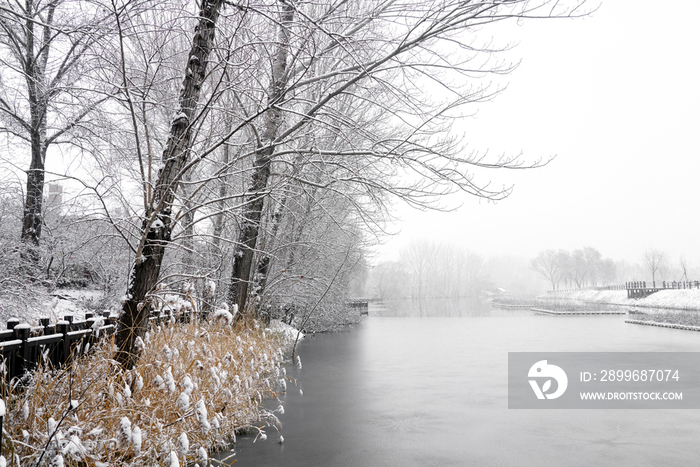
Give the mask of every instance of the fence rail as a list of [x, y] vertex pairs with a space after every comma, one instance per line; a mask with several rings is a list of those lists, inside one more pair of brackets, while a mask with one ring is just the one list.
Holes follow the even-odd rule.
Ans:
[[580, 291], [587, 290], [605, 291], [608, 290], [626, 290], [626, 284], [620, 284], [616, 285], [597, 286], [583, 287], [565, 289], [549, 290], [548, 293], [563, 293]]
[[628, 293], [628, 298], [643, 298], [653, 293], [661, 290], [686, 289], [700, 289], [700, 281], [653, 281], [648, 283], [645, 281], [631, 281], [624, 284], [595, 287], [586, 287], [570, 289], [559, 289], [555, 291], [549, 291], [549, 293], [564, 292], [571, 292], [587, 290], [605, 291], [606, 290], [626, 290]]
[[[84, 321], [74, 321], [73, 315], [64, 315], [61, 320], [51, 324], [49, 318], [41, 318], [38, 326], [32, 326], [27, 323], [20, 323], [19, 319], [14, 318], [7, 320], [7, 330], [0, 331], [0, 375], [9, 381], [34, 369], [42, 362], [57, 368], [67, 363], [72, 359], [85, 353], [104, 337], [113, 335], [116, 330], [117, 317], [109, 316], [109, 312], [105, 312], [100, 316], [96, 316], [92, 313], [86, 313]], [[175, 316], [166, 312], [153, 312], [149, 319], [151, 325], [173, 320], [184, 322], [189, 321], [193, 315], [190, 311]]]

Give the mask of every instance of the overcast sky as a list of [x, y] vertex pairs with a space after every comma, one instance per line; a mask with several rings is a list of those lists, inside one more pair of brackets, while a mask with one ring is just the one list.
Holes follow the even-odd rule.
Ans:
[[[574, 249], [591, 245], [606, 257], [640, 262], [645, 248], [664, 250], [673, 264], [684, 254], [690, 267], [700, 266], [700, 152], [697, 145], [700, 132], [700, 54], [696, 46], [700, 45], [700, 2], [689, 0], [662, 4], [650, 1], [608, 0], [586, 19], [534, 21], [520, 26], [510, 25], [520, 42], [511, 55], [523, 62], [508, 78], [508, 88], [492, 102], [479, 104], [477, 115], [460, 123], [473, 147], [497, 154], [523, 152], [526, 160], [556, 155], [556, 159], [543, 169], [495, 174], [494, 179], [515, 184], [512, 196], [494, 205], [463, 196], [446, 200], [450, 205], [464, 204], [452, 213], [419, 212], [398, 206], [397, 213], [403, 220], [394, 226], [402, 232], [380, 248], [380, 258], [391, 258], [412, 238], [424, 237], [461, 243], [486, 255], [502, 253], [522, 255], [529, 258], [546, 249]], [[489, 174], [480, 174], [481, 180], [489, 180]]]

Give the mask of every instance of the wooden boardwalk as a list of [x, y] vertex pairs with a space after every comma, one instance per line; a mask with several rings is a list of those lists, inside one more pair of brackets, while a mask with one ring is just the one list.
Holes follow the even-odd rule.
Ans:
[[622, 310], [616, 311], [606, 311], [602, 310], [598, 311], [557, 311], [535, 308], [530, 308], [537, 313], [553, 315], [623, 315], [628, 313]]
[[646, 281], [638, 281], [636, 282], [630, 282], [626, 283], [627, 297], [631, 299], [637, 299], [644, 298], [662, 289], [655, 287], [655, 283], [651, 286], [647, 286]]
[[350, 308], [355, 308], [359, 309], [360, 315], [368, 316], [369, 312], [369, 302], [379, 301], [375, 299], [363, 298], [355, 298], [347, 300], [346, 305]]
[[524, 305], [510, 304], [506, 304], [494, 301], [493, 300], [492, 305], [492, 306], [500, 308], [513, 308], [528, 309], [532, 307], [532, 305]]
[[637, 320], [633, 319], [625, 320], [625, 323], [644, 325], [659, 327], [663, 327], [667, 328], [685, 330], [696, 331], [700, 331], [700, 326], [695, 326], [685, 325], [670, 323], [665, 323], [653, 321]]
[[644, 298], [656, 292], [664, 290], [695, 289], [700, 288], [700, 281], [661, 281], [658, 285], [655, 281], [648, 285], [646, 281], [636, 281], [634, 282], [627, 282], [625, 286], [628, 298], [638, 299], [640, 298]]

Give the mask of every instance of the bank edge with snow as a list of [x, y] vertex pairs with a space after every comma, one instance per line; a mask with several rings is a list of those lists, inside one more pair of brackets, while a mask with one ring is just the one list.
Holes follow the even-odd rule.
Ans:
[[584, 290], [569, 292], [554, 292], [545, 294], [538, 297], [540, 299], [575, 300], [595, 303], [648, 308], [664, 308], [680, 310], [695, 310], [700, 311], [700, 289], [669, 289], [656, 292], [644, 298], [638, 299], [628, 299], [626, 290]]

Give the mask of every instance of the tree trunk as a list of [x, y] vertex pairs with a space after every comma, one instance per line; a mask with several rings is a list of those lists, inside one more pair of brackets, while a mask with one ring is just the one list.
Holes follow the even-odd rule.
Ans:
[[258, 262], [255, 278], [254, 291], [255, 296], [262, 296], [266, 288], [272, 257], [269, 250], [274, 243], [277, 236], [282, 218], [283, 212], [286, 206], [287, 198], [285, 195], [273, 214], [271, 219], [272, 225], [270, 232], [270, 241], [267, 250]]
[[44, 162], [45, 152], [43, 149], [42, 139], [39, 133], [36, 131], [32, 138], [32, 144], [31, 151], [32, 155], [30, 167], [27, 173], [27, 177], [26, 198], [24, 207], [21, 239], [26, 249], [23, 258], [29, 272], [36, 268], [40, 259], [40, 254], [38, 249], [41, 235], [42, 223], [43, 196], [45, 179]]
[[253, 255], [256, 248], [265, 197], [263, 190], [266, 188], [270, 173], [271, 157], [273, 151], [271, 147], [258, 153], [253, 175], [253, 183], [251, 189], [252, 194], [247, 197], [246, 202], [247, 206], [234, 253], [232, 272], [232, 280], [229, 288], [228, 301], [230, 306], [235, 304], [242, 313], [245, 309], [250, 276], [253, 260]]
[[152, 203], [146, 213], [142, 228], [142, 244], [137, 253], [129, 284], [127, 296], [119, 318], [116, 339], [117, 351], [116, 360], [125, 368], [132, 368], [139, 357], [135, 351], [135, 341], [146, 333], [151, 304], [147, 295], [152, 291], [157, 283], [165, 249], [171, 238], [172, 224], [171, 211], [182, 170], [187, 161], [191, 144], [191, 129], [200, 96], [202, 84], [206, 75], [206, 66], [213, 44], [216, 26], [223, 0], [215, 0], [211, 2], [204, 0], [201, 7], [181, 92], [179, 98], [179, 108], [173, 119], [168, 140], [162, 157], [164, 165], [158, 175]]
[[[26, 198], [24, 207], [21, 239], [26, 249], [23, 259], [31, 276], [35, 273], [40, 259], [39, 246], [43, 221], [42, 217], [44, 184], [45, 180], [45, 164], [47, 133], [47, 112], [46, 91], [44, 87], [46, 80], [45, 73], [49, 47], [49, 32], [44, 25], [43, 32], [43, 39], [40, 32], [35, 31], [35, 23], [32, 16], [36, 13], [37, 6], [32, 2], [26, 2], [27, 19], [25, 24], [26, 36], [24, 70], [30, 114], [30, 132], [31, 160], [27, 176]], [[52, 21], [57, 4], [51, 4], [46, 12], [48, 24]], [[42, 48], [41, 52], [37, 56], [35, 48], [36, 44]]]
[[[183, 258], [182, 260], [184, 268], [184, 272], [191, 272], [194, 264], [194, 248], [195, 250], [194, 235], [195, 209], [190, 198], [190, 187], [186, 184], [181, 185], [181, 193], [183, 202], [184, 214], [182, 218], [183, 236], [182, 240]], [[188, 183], [192, 180], [189, 172], [183, 175], [183, 180]]]
[[280, 0], [282, 8], [278, 42], [272, 65], [271, 82], [264, 132], [255, 160], [249, 193], [246, 198], [245, 209], [237, 243], [233, 257], [232, 277], [227, 300], [230, 306], [236, 305], [241, 314], [246, 314], [246, 304], [254, 253], [256, 249], [261, 220], [266, 198], [266, 190], [271, 169], [271, 158], [275, 149], [275, 140], [281, 125], [282, 111], [275, 106], [283, 97], [287, 87], [287, 58], [289, 53], [290, 35], [289, 28], [294, 16], [294, 8], [290, 3]]

